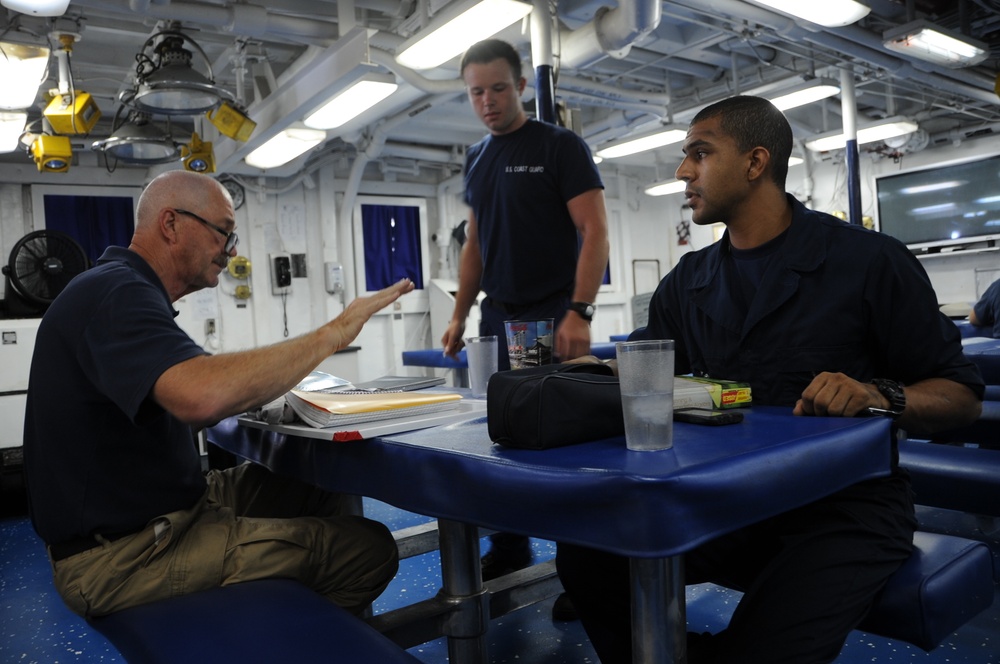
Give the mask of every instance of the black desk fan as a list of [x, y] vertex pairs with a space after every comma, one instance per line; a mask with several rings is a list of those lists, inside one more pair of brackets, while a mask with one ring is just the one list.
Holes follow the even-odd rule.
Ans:
[[50, 230], [38, 230], [30, 233], [19, 240], [12, 249], [8, 264], [1, 268], [6, 278], [5, 298], [0, 311], [0, 317], [15, 318], [25, 318], [40, 317], [59, 293], [63, 290], [72, 278], [89, 268], [88, 257], [79, 243], [66, 233]]

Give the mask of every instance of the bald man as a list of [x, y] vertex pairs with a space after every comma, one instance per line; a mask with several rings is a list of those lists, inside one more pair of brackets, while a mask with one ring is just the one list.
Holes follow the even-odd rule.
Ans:
[[307, 334], [275, 345], [237, 353], [209, 355], [175, 324], [173, 303], [188, 293], [216, 286], [238, 242], [232, 201], [224, 188], [209, 176], [173, 170], [150, 181], [138, 203], [136, 229], [129, 248], [109, 247], [96, 266], [75, 278], [50, 307], [40, 324], [30, 373], [24, 437], [25, 467], [33, 526], [48, 546], [57, 590], [72, 610], [85, 617], [99, 616], [138, 604], [227, 584], [272, 577], [296, 578], [356, 614], [364, 610], [394, 576], [398, 563], [394, 539], [382, 524], [342, 513], [341, 497], [271, 474], [254, 464], [203, 474], [192, 431], [280, 397], [331, 354], [352, 342], [370, 316], [414, 288], [408, 279], [350, 304], [340, 316]]

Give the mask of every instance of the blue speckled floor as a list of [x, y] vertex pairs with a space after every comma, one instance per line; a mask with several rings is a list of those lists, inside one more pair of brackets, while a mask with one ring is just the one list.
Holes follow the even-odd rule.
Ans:
[[[88, 628], [84, 621], [70, 612], [54, 591], [45, 550], [24, 515], [23, 499], [19, 486], [10, 487], [10, 479], [0, 495], [0, 664], [122, 663], [122, 659], [103, 637]], [[585, 664], [597, 661], [579, 623], [554, 623], [550, 620], [551, 600], [497, 619], [491, 626], [488, 649], [494, 664]], [[912, 646], [856, 632], [846, 644], [837, 664], [920, 662], [928, 664], [1000, 664], [1000, 592], [992, 608], [970, 622], [929, 655]], [[399, 574], [374, 607], [377, 613], [435, 595], [439, 576], [437, 555], [433, 553], [402, 561]], [[687, 594], [689, 626], [696, 631], [716, 631], [723, 627], [738, 600], [738, 594], [709, 585], [690, 587]], [[932, 529], [989, 540], [1000, 562], [1000, 536], [992, 523], [983, 523], [970, 516], [935, 510], [921, 511], [921, 521]], [[396, 529], [420, 523], [427, 519], [366, 499], [366, 513]], [[428, 664], [447, 663], [447, 648], [443, 639], [410, 649], [417, 658]], [[547, 560], [555, 554], [553, 544], [533, 539], [536, 560]]]

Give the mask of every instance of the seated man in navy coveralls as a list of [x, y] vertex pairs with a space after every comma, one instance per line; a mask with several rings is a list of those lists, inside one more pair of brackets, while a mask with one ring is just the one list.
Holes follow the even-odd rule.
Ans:
[[[968, 424], [979, 415], [984, 386], [976, 368], [964, 358], [957, 328], [939, 312], [934, 291], [920, 263], [897, 240], [807, 209], [784, 191], [793, 134], [784, 116], [766, 99], [736, 96], [703, 109], [690, 124], [677, 177], [687, 183], [685, 194], [696, 224], [726, 223], [726, 233], [718, 243], [685, 255], [659, 285], [651, 302], [646, 337], [676, 340], [676, 371], [750, 382], [755, 404], [783, 406], [800, 416], [860, 416], [874, 408], [896, 419], [899, 428], [921, 434]], [[687, 583], [711, 581], [746, 591], [726, 629], [715, 635], [688, 635], [689, 662], [700, 664], [816, 664], [835, 660], [848, 634], [866, 615], [877, 592], [911, 552], [915, 520], [908, 476], [897, 468], [889, 477], [861, 482], [821, 500], [713, 540], [684, 556]], [[628, 560], [605, 553], [560, 543], [557, 556], [558, 572], [603, 663], [631, 662]]]
[[76, 277], [52, 304], [40, 324], [29, 379], [24, 442], [25, 467], [33, 526], [48, 546], [57, 590], [71, 609], [83, 616], [99, 616], [142, 603], [249, 580], [278, 577], [297, 579], [345, 608], [360, 614], [382, 591], [397, 571], [397, 547], [385, 525], [343, 513], [341, 498], [250, 464], [203, 475], [191, 428], [209, 425], [282, 396], [332, 353], [353, 341], [369, 317], [414, 287], [407, 279], [349, 305], [341, 315], [310, 333], [266, 348], [210, 356], [176, 325], [172, 303], [189, 293], [216, 285], [237, 245], [233, 204], [225, 188], [208, 176], [173, 170], [154, 179], [139, 198], [135, 232], [129, 248], [109, 247], [94, 268]]

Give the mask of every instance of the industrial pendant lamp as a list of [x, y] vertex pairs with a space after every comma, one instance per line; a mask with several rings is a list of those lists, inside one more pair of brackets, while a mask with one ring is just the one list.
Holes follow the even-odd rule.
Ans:
[[137, 111], [130, 111], [128, 120], [120, 126], [107, 139], [93, 143], [93, 149], [107, 153], [125, 163], [148, 165], [167, 163], [178, 159], [180, 155], [180, 145], [176, 142], [164, 131], [151, 122], [148, 114]]
[[[170, 115], [197, 115], [213, 109], [224, 99], [230, 99], [231, 95], [224, 89], [216, 86], [208, 57], [198, 44], [178, 30], [170, 30], [156, 33], [147, 40], [137, 58], [139, 62], [134, 93], [127, 103], [147, 112]], [[188, 44], [202, 59], [207, 71], [207, 76], [192, 67], [192, 51], [183, 47]]]

